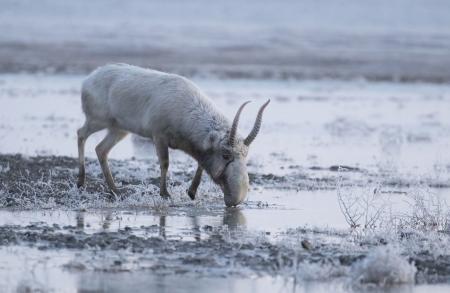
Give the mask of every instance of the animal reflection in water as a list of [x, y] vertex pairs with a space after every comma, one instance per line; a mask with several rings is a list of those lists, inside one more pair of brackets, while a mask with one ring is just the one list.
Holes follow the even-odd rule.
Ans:
[[[236, 208], [224, 208], [222, 215], [222, 227], [227, 227], [232, 237], [241, 231], [246, 228], [246, 219], [240, 208]], [[205, 227], [213, 227], [207, 224], [202, 226], [200, 223], [201, 216], [196, 215], [189, 217], [190, 220], [190, 230], [194, 239], [199, 242], [202, 238], [202, 230]], [[100, 219], [99, 223], [103, 230], [110, 230], [114, 223], [122, 221], [121, 217], [113, 217], [113, 211], [107, 211], [100, 214]], [[164, 239], [168, 239], [168, 229], [171, 215], [162, 214], [158, 215], [159, 219], [158, 230], [158, 236]], [[76, 225], [77, 229], [83, 229], [86, 227], [85, 212], [80, 211], [76, 213]], [[177, 235], [169, 235], [170, 238]]]

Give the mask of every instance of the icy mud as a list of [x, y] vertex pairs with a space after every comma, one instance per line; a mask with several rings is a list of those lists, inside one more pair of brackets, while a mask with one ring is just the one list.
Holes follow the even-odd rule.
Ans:
[[251, 183], [248, 199], [238, 208], [225, 209], [220, 189], [207, 178], [203, 178], [196, 200], [191, 201], [185, 192], [195, 171], [195, 163], [181, 152], [171, 151], [169, 187], [173, 197], [167, 201], [158, 196], [159, 169], [151, 142], [131, 135], [112, 151], [110, 162], [113, 174], [122, 192], [117, 201], [106, 191], [94, 148], [105, 133], [94, 134], [87, 142], [87, 186], [80, 190], [76, 187], [76, 129], [84, 123], [80, 105], [79, 88], [82, 75], [0, 75], [0, 259], [0, 286], [6, 291], [122, 291], [131, 289], [176, 292], [185, 290], [205, 292], [214, 288], [225, 292], [288, 290], [311, 292], [378, 290], [404, 292], [448, 291], [450, 278], [450, 240], [448, 224], [450, 192], [450, 120], [448, 110], [450, 87], [445, 84], [409, 83], [375, 83], [364, 81], [261, 81], [200, 79], [196, 81], [228, 117], [232, 117], [243, 98], [255, 101], [243, 114], [239, 132], [244, 134], [251, 128], [257, 106], [269, 96], [273, 101], [265, 116], [262, 131], [249, 153], [249, 175]]
[[[82, 190], [76, 188], [76, 158], [51, 156], [29, 157], [18, 155], [0, 155], [1, 172], [0, 203], [4, 208], [0, 212], [0, 254], [4, 260], [0, 273], [3, 277], [1, 286], [9, 290], [55, 290], [84, 289], [108, 291], [116, 286], [109, 279], [130, 277], [137, 280], [130, 286], [156, 286], [160, 282], [171, 291], [174, 274], [184, 279], [201, 278], [210, 281], [244, 283], [236, 292], [247, 286], [323, 291], [332, 286], [342, 291], [368, 289], [372, 287], [410, 286], [414, 284], [442, 284], [450, 281], [450, 237], [448, 227], [438, 218], [423, 223], [434, 225], [430, 228], [415, 223], [416, 207], [394, 207], [403, 200], [413, 199], [422, 191], [449, 199], [447, 188], [436, 189], [418, 184], [414, 189], [380, 184], [368, 189], [351, 183], [349, 173], [358, 171], [345, 167], [339, 168], [329, 167], [327, 180], [317, 180], [312, 169], [301, 176], [287, 175], [278, 177], [272, 174], [251, 173], [252, 193], [240, 208], [225, 208], [219, 190], [206, 178], [195, 201], [190, 200], [185, 192], [195, 167], [185, 162], [174, 163], [171, 180], [172, 200], [162, 200], [158, 194], [158, 167], [154, 160], [112, 160], [114, 175], [122, 187], [121, 199], [116, 200], [105, 190], [98, 162], [88, 160], [87, 188]], [[381, 230], [348, 230], [347, 220], [340, 210], [337, 194], [349, 192], [357, 192], [363, 199], [367, 194], [376, 193], [385, 205], [389, 200], [389, 222], [385, 223], [386, 210], [374, 223]], [[71, 285], [50, 280], [60, 275], [69, 280]], [[377, 198], [371, 204], [375, 212], [388, 206], [378, 206]], [[364, 174], [367, 185], [374, 175]], [[190, 284], [197, 290], [209, 290], [194, 284]], [[386, 226], [397, 222], [403, 222], [394, 228]], [[95, 276], [89, 281], [81, 281], [88, 275]], [[311, 182], [321, 182], [313, 188]], [[369, 211], [364, 217], [374, 217]]]

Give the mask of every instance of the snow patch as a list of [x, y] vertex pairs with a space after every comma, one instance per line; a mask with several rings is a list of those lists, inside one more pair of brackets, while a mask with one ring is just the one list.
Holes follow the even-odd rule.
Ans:
[[338, 278], [342, 277], [348, 274], [348, 268], [342, 266], [335, 263], [331, 263], [313, 262], [308, 261], [302, 263], [298, 265], [297, 272], [297, 276], [302, 280], [307, 282], [310, 281], [327, 281]]
[[376, 248], [369, 253], [367, 257], [354, 265], [351, 270], [351, 275], [353, 282], [361, 284], [371, 284], [379, 286], [386, 286], [400, 284], [413, 284], [415, 280], [415, 275], [417, 271], [416, 267], [400, 254], [400, 252], [397, 248], [390, 246], [382, 246]]

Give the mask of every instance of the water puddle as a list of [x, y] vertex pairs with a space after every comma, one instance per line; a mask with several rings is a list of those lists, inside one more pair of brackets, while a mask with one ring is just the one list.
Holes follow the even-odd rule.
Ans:
[[[255, 101], [246, 111], [239, 128], [242, 134], [252, 126], [257, 106], [269, 96], [273, 101], [265, 116], [261, 134], [249, 152], [249, 169], [253, 184], [248, 200], [239, 208], [225, 208], [218, 191], [207, 182], [203, 182], [196, 202], [190, 201], [184, 191], [193, 173], [193, 162], [178, 151], [171, 152], [171, 181], [175, 195], [172, 202], [160, 204], [156, 199], [159, 172], [151, 144], [132, 135], [111, 152], [111, 157], [122, 160], [110, 162], [117, 181], [136, 188], [129, 198], [117, 203], [106, 201], [102, 176], [96, 161], [88, 161], [88, 188], [82, 192], [75, 188], [76, 159], [48, 155], [76, 156], [76, 129], [83, 123], [79, 95], [80, 76], [56, 76], [4, 75], [0, 99], [6, 106], [0, 110], [0, 152], [25, 154], [16, 158], [3, 156], [0, 171], [3, 186], [1, 199], [4, 206], [18, 209], [0, 209], [0, 287], [7, 292], [107, 292], [138, 291], [175, 292], [184, 291], [209, 292], [213, 289], [218, 292], [361, 292], [448, 292], [449, 284], [354, 289], [348, 282], [350, 267], [368, 254], [374, 246], [384, 245], [393, 239], [346, 240], [350, 221], [342, 211], [343, 203], [353, 208], [351, 215], [360, 220], [354, 227], [359, 227], [380, 210], [384, 215], [413, 215], [417, 211], [436, 212], [450, 202], [450, 190], [441, 187], [448, 185], [449, 172], [448, 137], [448, 85], [315, 81], [290, 82], [198, 80], [198, 84], [207, 92], [228, 117], [232, 117], [242, 98], [246, 96]], [[429, 234], [404, 234], [405, 239], [394, 239], [403, 250], [400, 256], [413, 261], [426, 282], [446, 282], [450, 273], [446, 269], [450, 261], [447, 234], [433, 231]], [[95, 158], [94, 148], [104, 134], [98, 133], [88, 140], [87, 155]], [[310, 235], [322, 231], [342, 232], [315, 238]], [[336, 169], [338, 165], [351, 166], [342, 174]], [[442, 274], [442, 279], [433, 279], [432, 270]], [[38, 159], [25, 157], [36, 154], [47, 155]], [[298, 270], [298, 264], [305, 265], [304, 271]], [[345, 178], [343, 186], [339, 186], [341, 176]], [[435, 258], [436, 250], [443, 254]]]
[[[274, 237], [281, 232], [302, 227], [324, 230], [332, 229], [346, 231], [349, 227], [338, 200], [338, 193], [348, 196], [348, 200], [367, 197], [374, 210], [386, 207], [391, 215], [396, 214], [409, 214], [414, 207], [413, 196], [395, 189], [387, 189], [376, 197], [371, 196], [376, 186], [372, 188], [347, 188], [339, 191], [335, 190], [303, 191], [266, 189], [252, 191], [244, 205], [236, 208], [224, 208], [214, 205], [210, 208], [203, 206], [183, 206], [183, 203], [171, 205], [161, 210], [157, 208], [117, 209], [92, 209], [75, 211], [69, 210], [41, 210], [37, 211], [29, 210], [12, 210], [4, 209], [0, 210], [0, 226], [15, 226], [44, 225], [76, 230], [81, 230], [86, 233], [111, 232], [127, 229], [139, 235], [143, 234], [151, 236], [159, 235], [187, 240], [192, 240], [192, 236], [201, 237], [201, 228], [209, 229], [225, 226], [231, 229], [238, 229], [264, 233], [270, 237]], [[428, 193], [434, 194], [433, 202], [427, 204], [441, 204], [443, 209], [450, 201], [450, 189], [427, 189]]]
[[[257, 142], [252, 146], [249, 156], [251, 162], [265, 172], [283, 173], [289, 165], [326, 166], [337, 164], [375, 168], [387, 168], [397, 171], [408, 171], [420, 175], [434, 172], [436, 166], [444, 168], [450, 160], [447, 150], [449, 142], [448, 116], [446, 112], [449, 97], [448, 85], [379, 83], [351, 81], [298, 81], [292, 82], [270, 81], [243, 81], [200, 79], [196, 81], [214, 101], [227, 117], [233, 117], [243, 97], [254, 100], [241, 118], [240, 131], [244, 135], [252, 126], [257, 108], [267, 97], [272, 97], [272, 102], [264, 118], [264, 124]], [[20, 153], [30, 155], [63, 155], [76, 156], [76, 129], [82, 125], [84, 120], [80, 105], [79, 86], [84, 76], [74, 75], [1, 75], [4, 91], [0, 92], [0, 100], [5, 106], [0, 111], [0, 136], [2, 140], [1, 153]], [[129, 158], [133, 156], [142, 158], [155, 157], [151, 146], [141, 147], [131, 136], [113, 148], [111, 158]], [[102, 132], [93, 135], [87, 142], [86, 155], [96, 158], [94, 149], [104, 136]], [[174, 151], [171, 156], [185, 158]]]
[[[449, 284], [401, 285], [389, 287], [368, 287], [356, 286], [344, 280], [339, 280], [328, 282], [309, 281], [307, 282], [297, 281], [292, 278], [261, 276], [244, 277], [233, 275], [225, 277], [194, 277], [183, 275], [156, 275], [146, 271], [131, 272], [125, 269], [118, 269], [114, 272], [90, 271], [85, 271], [81, 265], [69, 267], [67, 263], [74, 263], [79, 257], [79, 251], [42, 251], [35, 249], [23, 247], [0, 248], [0, 257], [3, 261], [0, 265], [0, 286], [3, 292], [122, 292], [212, 292], [231, 292], [235, 293], [252, 292], [313, 292], [317, 293], [334, 292], [382, 292], [403, 293], [448, 292], [450, 288]], [[101, 260], [97, 255], [96, 260]]]
[[[336, 197], [336, 191], [299, 192], [289, 191], [266, 190], [259, 193], [252, 194], [247, 202], [247, 207], [229, 208], [221, 208], [209, 210], [202, 208], [185, 209], [184, 207], [170, 207], [164, 211], [156, 211], [152, 209], [119, 210], [115, 209], [110, 209], [79, 211], [44, 210], [36, 211], [24, 211], [0, 210], [0, 226], [13, 225], [22, 226], [37, 225], [58, 226], [62, 228], [82, 230], [86, 233], [95, 233], [103, 231], [112, 232], [127, 228], [138, 234], [152, 232], [156, 235], [164, 233], [166, 237], [175, 237], [190, 240], [189, 235], [200, 233], [200, 227], [216, 227], [227, 226], [232, 229], [236, 228], [265, 233], [269, 235], [275, 235], [288, 229], [306, 226], [323, 228], [346, 229], [347, 225], [343, 216], [339, 211], [339, 206]], [[270, 202], [270, 206], [266, 203]]]

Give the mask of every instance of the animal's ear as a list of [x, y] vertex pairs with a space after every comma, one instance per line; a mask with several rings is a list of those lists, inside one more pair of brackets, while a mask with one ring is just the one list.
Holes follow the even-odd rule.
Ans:
[[215, 131], [213, 131], [209, 133], [204, 140], [203, 145], [204, 150], [206, 150], [214, 148], [217, 144], [219, 140], [219, 134]]

